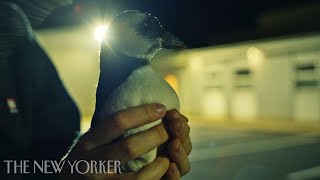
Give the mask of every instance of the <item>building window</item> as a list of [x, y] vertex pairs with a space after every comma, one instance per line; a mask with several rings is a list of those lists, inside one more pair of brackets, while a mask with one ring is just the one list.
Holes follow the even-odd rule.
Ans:
[[298, 89], [310, 88], [314, 88], [318, 87], [319, 83], [319, 81], [317, 77], [317, 67], [312, 63], [308, 63], [306, 64], [299, 64], [295, 66], [295, 87]]
[[234, 84], [235, 88], [248, 88], [252, 87], [252, 74], [250, 69], [244, 68], [243, 69], [239, 69], [235, 71], [234, 76], [235, 76], [234, 80], [235, 80]]

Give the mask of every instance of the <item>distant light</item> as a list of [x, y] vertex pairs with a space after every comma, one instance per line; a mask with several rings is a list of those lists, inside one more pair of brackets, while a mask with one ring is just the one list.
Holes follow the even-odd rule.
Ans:
[[173, 74], [167, 74], [169, 75], [165, 76], [165, 79], [176, 92], [178, 93], [179, 88], [178, 84], [178, 80], [176, 76]]
[[250, 65], [253, 66], [257, 67], [261, 65], [262, 64], [264, 59], [265, 59], [264, 53], [259, 49], [255, 47], [250, 47], [247, 51], [247, 57]]
[[107, 25], [100, 25], [96, 27], [94, 32], [94, 36], [95, 40], [99, 41], [97, 42], [102, 42], [106, 35], [106, 34], [108, 27]]

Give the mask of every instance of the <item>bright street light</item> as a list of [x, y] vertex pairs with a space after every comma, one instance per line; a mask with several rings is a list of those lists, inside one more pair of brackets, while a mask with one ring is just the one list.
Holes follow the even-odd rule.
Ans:
[[94, 36], [95, 40], [96, 40], [100, 43], [102, 42], [106, 35], [106, 30], [107, 32], [108, 26], [106, 25], [100, 25], [96, 27], [94, 31]]

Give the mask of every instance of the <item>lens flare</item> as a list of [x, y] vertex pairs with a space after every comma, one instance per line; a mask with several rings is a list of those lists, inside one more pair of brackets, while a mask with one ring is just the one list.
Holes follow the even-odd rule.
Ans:
[[95, 40], [101, 43], [103, 40], [105, 38], [108, 27], [107, 25], [100, 25], [96, 27], [94, 31], [94, 36]]

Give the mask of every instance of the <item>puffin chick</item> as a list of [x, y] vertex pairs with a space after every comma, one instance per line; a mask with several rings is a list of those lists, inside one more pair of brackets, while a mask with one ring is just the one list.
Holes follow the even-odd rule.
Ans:
[[[99, 120], [102, 120], [116, 112], [132, 107], [152, 103], [160, 103], [165, 105], [167, 109], [175, 109], [179, 110], [179, 100], [177, 95], [170, 85], [158, 74], [154, 71], [150, 64], [151, 59], [161, 48], [172, 49], [186, 48], [185, 44], [175, 36], [166, 31], [161, 25], [157, 18], [149, 14], [134, 10], [127, 10], [117, 15], [112, 21], [108, 28], [106, 38], [101, 42], [100, 61], [100, 71], [99, 82], [96, 94], [96, 109], [92, 120], [91, 127], [95, 126]], [[122, 165], [123, 171], [137, 171], [154, 160], [157, 155], [157, 149], [154, 149], [142, 156], [128, 162]], [[126, 131], [118, 140], [148, 129], [160, 123], [161, 119], [158, 121]]]

